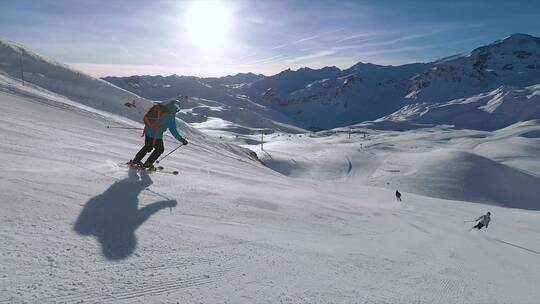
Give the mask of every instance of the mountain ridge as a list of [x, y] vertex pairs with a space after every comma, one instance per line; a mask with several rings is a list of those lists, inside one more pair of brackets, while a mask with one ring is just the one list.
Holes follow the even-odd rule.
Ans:
[[165, 84], [166, 88], [159, 88], [160, 76], [139, 76], [146, 84], [146, 88], [134, 86], [121, 77], [108, 77], [102, 78], [122, 88], [144, 96], [150, 95], [157, 99], [171, 98], [179, 94], [211, 99], [217, 101], [228, 100], [240, 107], [246, 100], [283, 114], [291, 120], [286, 122], [302, 128], [314, 130], [327, 129], [356, 124], [365, 121], [372, 121], [389, 115], [411, 104], [444, 102], [490, 92], [502, 86], [507, 85], [518, 88], [523, 88], [540, 83], [540, 38], [525, 34], [513, 34], [490, 44], [478, 47], [468, 52], [450, 56], [426, 63], [413, 63], [395, 66], [359, 62], [344, 70], [334, 67], [327, 67], [316, 69], [306, 67], [295, 70], [287, 69], [271, 76], [248, 74], [244, 82], [231, 85], [224, 84], [224, 79], [240, 79], [245, 74], [239, 74], [217, 78], [204, 78], [184, 76], [178, 76], [183, 81], [181, 85]]

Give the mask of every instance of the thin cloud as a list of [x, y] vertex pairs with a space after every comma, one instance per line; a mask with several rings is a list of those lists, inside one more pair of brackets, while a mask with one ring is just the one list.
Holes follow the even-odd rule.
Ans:
[[[368, 38], [367, 39], [365, 35], [355, 35], [344, 38], [343, 38], [337, 41], [338, 43], [347, 42], [345, 41], [355, 40], [356, 43], [361, 42], [372, 41], [377, 39], [377, 37], [373, 37], [373, 36]], [[360, 38], [362, 39], [357, 39]]]
[[247, 59], [252, 58], [257, 56], [257, 53], [255, 52], [253, 53], [251, 53], [248, 55], [243, 56], [234, 60], [238, 61], [242, 61]]
[[362, 33], [350, 35], [339, 39], [337, 42], [340, 43], [352, 40], [356, 40], [365, 41], [373, 40], [379, 38], [380, 38], [380, 36], [386, 35], [389, 33], [387, 32], [381, 32], [377, 33]]
[[285, 60], [285, 62], [290, 63], [294, 63], [307, 60], [312, 59], [323, 57], [335, 54], [337, 52], [333, 50], [321, 50], [323, 51], [318, 51], [308, 55], [296, 57], [289, 59]]
[[287, 58], [288, 56], [284, 54], [280, 54], [278, 55], [277, 55], [265, 58], [260, 59], [253, 62], [251, 63], [253, 64], [257, 64], [273, 62], [277, 60], [284, 59], [282, 58]]
[[279, 62], [288, 58], [290, 58], [290, 56], [283, 54], [279, 54], [272, 56], [258, 59], [254, 61], [244, 63], [228, 65], [228, 67], [257, 67], [266, 64], [274, 63], [275, 62]]
[[412, 34], [388, 40], [384, 40], [379, 42], [373, 42], [348, 45], [340, 46], [335, 46], [331, 49], [337, 50], [358, 49], [372, 47], [380, 47], [393, 45], [401, 42], [418, 39], [432, 36], [441, 32], [441, 30], [434, 30], [427, 33], [416, 34]]
[[271, 48], [271, 50], [274, 50], [282, 48], [287, 46], [287, 44], [281, 44], [283, 45], [279, 45]]
[[311, 36], [297, 40], [292, 43], [295, 44], [296, 44], [311, 40], [315, 39], [319, 37], [319, 35], [315, 35]]
[[272, 47], [270, 50], [274, 50], [284, 48], [288, 46], [292, 46], [293, 45], [298, 44], [311, 40], [315, 39], [319, 37], [319, 35], [315, 35], [311, 36], [303, 38], [296, 40], [291, 43], [283, 44]]
[[359, 52], [354, 55], [358, 56], [369, 56], [385, 54], [397, 53], [404, 52], [417, 51], [429, 49], [434, 49], [444, 47], [451, 45], [457, 45], [468, 42], [473, 41], [477, 41], [481, 39], [485, 38], [485, 36], [474, 37], [465, 39], [457, 40], [450, 42], [446, 43], [442, 43], [422, 45], [412, 46], [408, 46], [397, 48], [392, 48], [376, 50], [373, 51]]
[[[400, 42], [428, 37], [445, 32], [459, 30], [475, 28], [484, 26], [483, 24], [478, 22], [470, 23], [454, 23], [450, 22], [446, 23], [426, 24], [407, 29], [407, 31], [399, 30], [379, 31], [366, 33], [359, 33], [344, 37], [338, 40], [337, 43], [341, 43], [350, 41], [352, 44], [334, 47], [334, 49], [340, 50], [351, 49], [362, 47], [367, 47], [386, 46], [396, 44]], [[399, 37], [387, 40], [383, 40], [386, 37], [398, 36], [399, 34]], [[370, 41], [381, 40], [378, 42], [371, 42]], [[364, 42], [369, 42], [371, 43], [362, 43]]]
[[410, 46], [398, 48], [383, 49], [374, 51], [369, 51], [356, 53], [356, 56], [361, 56], [359, 57], [366, 56], [378, 55], [382, 54], [397, 53], [403, 52], [414, 51], [422, 50], [437, 47], [432, 45], [428, 45], [426, 46]]

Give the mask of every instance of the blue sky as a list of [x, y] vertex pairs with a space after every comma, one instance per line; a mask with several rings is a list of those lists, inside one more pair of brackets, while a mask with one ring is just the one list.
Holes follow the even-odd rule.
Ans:
[[360, 61], [395, 65], [414, 62], [424, 62], [467, 51], [514, 33], [524, 33], [540, 36], [540, 1], [457, 0], [447, 1], [410, 1], [404, 0], [384, 1], [247, 1], [202, 1], [112, 0], [22, 0], [16, 1], [0, 0], [0, 37], [20, 43], [43, 55], [73, 66], [96, 76], [146, 74], [216, 76], [246, 72], [252, 72], [270, 75], [288, 68], [335, 66], [346, 68]]

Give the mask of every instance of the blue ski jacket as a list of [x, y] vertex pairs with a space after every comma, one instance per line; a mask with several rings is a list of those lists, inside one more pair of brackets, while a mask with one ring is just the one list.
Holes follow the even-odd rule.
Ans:
[[160, 123], [162, 126], [166, 126], [166, 128], [160, 128], [156, 135], [155, 129], [149, 128], [145, 128], [145, 136], [152, 138], [163, 139], [163, 133], [168, 129], [171, 133], [177, 140], [181, 141], [183, 137], [180, 134], [177, 129], [176, 121], [174, 113], [176, 113], [177, 107], [176, 102], [172, 102], [165, 105], [171, 112], [172, 114], [168, 115], [164, 115], [164, 116], [160, 118]]

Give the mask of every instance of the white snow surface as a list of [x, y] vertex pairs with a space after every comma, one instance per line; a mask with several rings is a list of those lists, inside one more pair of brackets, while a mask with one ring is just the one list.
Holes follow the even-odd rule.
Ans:
[[[281, 165], [291, 177], [275, 172], [243, 153], [205, 139], [182, 148], [161, 163], [168, 169], [179, 169], [180, 175], [138, 173], [117, 165], [132, 157], [142, 144], [138, 130], [106, 129], [112, 119], [122, 122], [122, 118], [86, 107], [44, 90], [21, 85], [3, 77], [0, 95], [0, 154], [3, 161], [0, 165], [0, 303], [415, 303], [535, 303], [540, 295], [540, 216], [536, 190], [529, 188], [538, 184], [538, 124], [532, 121], [495, 132], [459, 131], [441, 128], [401, 132], [369, 131], [368, 137], [331, 132], [310, 135], [273, 135], [260, 157], [271, 167]], [[494, 187], [510, 184], [504, 193], [523, 196], [507, 202], [490, 195], [488, 187], [501, 174], [511, 173], [512, 179], [499, 181]], [[488, 230], [470, 231], [471, 221], [488, 210], [492, 212], [492, 222]], [[454, 160], [480, 169], [473, 185], [459, 178], [468, 168], [451, 169]], [[451, 192], [446, 188], [460, 186], [466, 191], [451, 199], [474, 198], [470, 201], [439, 199]], [[508, 141], [520, 139], [514, 149], [498, 149]], [[393, 191], [398, 187], [403, 193], [403, 202], [395, 202]], [[166, 139], [167, 152], [174, 146], [173, 140]], [[437, 183], [460, 183], [446, 187]]]
[[[370, 130], [359, 126], [348, 128], [308, 134], [267, 134], [264, 151], [257, 152], [260, 162], [249, 150], [210, 138], [179, 120], [179, 130], [191, 142], [162, 161], [167, 170], [180, 170], [179, 174], [133, 172], [120, 165], [132, 157], [142, 145], [140, 130], [106, 128], [110, 126], [141, 127], [140, 117], [152, 103], [139, 97], [134, 108], [125, 106], [135, 95], [4, 42], [0, 49], [0, 276], [0, 303], [537, 303], [540, 296], [540, 185], [540, 121], [524, 121], [493, 132], [464, 130], [441, 126], [399, 132]], [[471, 232], [472, 220], [489, 210], [493, 217], [488, 229]], [[17, 59], [22, 51], [30, 73], [24, 87], [17, 75]], [[178, 144], [170, 137], [165, 137], [166, 153]], [[394, 190], [403, 192], [403, 202], [395, 201]], [[219, 130], [224, 121], [209, 121]], [[257, 145], [245, 146], [257, 151]]]

